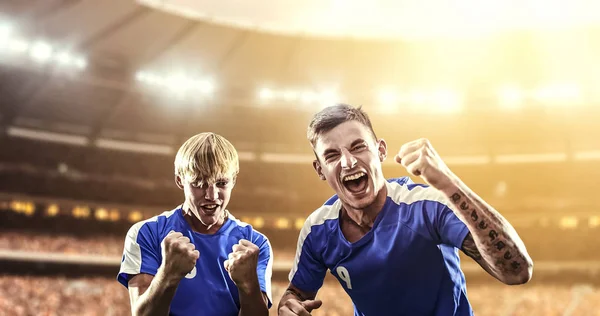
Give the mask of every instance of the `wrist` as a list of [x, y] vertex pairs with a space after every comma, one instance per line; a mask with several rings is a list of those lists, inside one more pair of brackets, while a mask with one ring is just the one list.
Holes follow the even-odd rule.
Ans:
[[241, 282], [238, 284], [236, 283], [239, 292], [247, 295], [252, 294], [256, 292], [260, 292], [260, 286], [256, 277], [254, 280]]
[[441, 191], [446, 197], [450, 199], [453, 195], [461, 190], [460, 182], [459, 178], [452, 174], [448, 176], [448, 180], [446, 184], [438, 190]]
[[158, 278], [161, 282], [163, 284], [168, 287], [177, 287], [183, 276], [173, 275], [175, 274], [169, 273], [167, 272], [164, 266], [165, 265], [161, 265], [158, 270], [156, 276], [155, 274], [155, 278]]

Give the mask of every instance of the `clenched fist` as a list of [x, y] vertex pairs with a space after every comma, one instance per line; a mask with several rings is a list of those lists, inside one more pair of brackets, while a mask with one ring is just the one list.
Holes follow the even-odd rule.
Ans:
[[452, 173], [427, 139], [423, 138], [403, 144], [395, 158], [396, 161], [406, 168], [409, 173], [416, 176], [419, 176], [431, 186], [439, 190], [443, 190], [453, 185], [453, 180], [456, 176]]
[[195, 249], [195, 245], [191, 243], [189, 238], [184, 236], [182, 233], [171, 231], [163, 240], [161, 245], [162, 247], [162, 255], [163, 259], [162, 263], [162, 267], [166, 275], [178, 280], [182, 278], [187, 274], [192, 271], [195, 266], [196, 262], [199, 257], [199, 251]]
[[224, 261], [224, 266], [233, 281], [239, 289], [244, 290], [250, 287], [252, 283], [256, 283], [258, 279], [257, 272], [257, 268], [259, 249], [255, 244], [242, 238], [237, 245], [236, 243], [232, 248], [232, 252], [228, 255], [228, 259]]

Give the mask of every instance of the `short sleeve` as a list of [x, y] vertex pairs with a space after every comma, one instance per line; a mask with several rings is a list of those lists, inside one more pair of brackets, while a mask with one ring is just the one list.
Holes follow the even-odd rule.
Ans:
[[257, 232], [254, 243], [259, 247], [259, 255], [257, 267], [257, 271], [259, 284], [262, 292], [264, 292], [267, 296], [269, 301], [268, 304], [269, 309], [272, 305], [272, 294], [271, 283], [273, 263], [273, 254], [271, 246], [269, 240], [263, 235]]
[[419, 214], [423, 214], [423, 218], [419, 219], [424, 221], [428, 236], [439, 244], [443, 244], [455, 247], [460, 249], [465, 238], [469, 231], [465, 223], [458, 218], [452, 209], [448, 206], [450, 202], [446, 196], [438, 190], [430, 186], [423, 184], [416, 184], [407, 178], [402, 185], [406, 187], [404, 199], [406, 203], [410, 203], [411, 207], [411, 213]]
[[460, 249], [465, 238], [469, 232], [468, 228], [465, 223], [461, 221], [451, 209], [447, 206], [443, 204], [439, 204], [439, 209], [437, 214], [436, 227], [442, 243], [453, 246]]
[[152, 275], [156, 274], [162, 260], [160, 241], [156, 238], [156, 234], [151, 229], [151, 223], [147, 223], [142, 222], [136, 224], [130, 228], [125, 238], [124, 249], [119, 274], [118, 272], [117, 280], [126, 287], [128, 287], [128, 282], [130, 277], [137, 274], [144, 273]]
[[313, 239], [317, 236], [311, 233], [312, 228], [309, 220], [308, 219], [300, 233], [293, 267], [289, 275], [289, 279], [291, 284], [301, 290], [307, 292], [317, 292], [323, 284], [327, 269], [321, 258], [318, 254], [318, 250], [314, 248], [320, 243], [316, 243]]

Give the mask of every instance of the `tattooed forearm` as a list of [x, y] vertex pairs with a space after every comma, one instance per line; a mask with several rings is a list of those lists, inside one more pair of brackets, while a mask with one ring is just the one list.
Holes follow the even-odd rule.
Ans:
[[495, 210], [483, 202], [479, 197], [459, 189], [450, 195], [450, 199], [458, 216], [465, 222], [470, 232], [463, 242], [462, 249], [466, 254], [474, 259], [479, 263], [490, 273], [505, 283], [521, 283], [525, 279], [529, 280], [530, 274], [531, 260], [528, 256], [523, 243], [509, 223]]

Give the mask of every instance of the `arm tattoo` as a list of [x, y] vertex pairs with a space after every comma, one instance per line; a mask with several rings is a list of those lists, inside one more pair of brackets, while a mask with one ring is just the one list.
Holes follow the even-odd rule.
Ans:
[[[513, 274], [520, 274], [528, 264], [528, 262], [513, 238], [511, 232], [506, 230], [510, 225], [501, 215], [478, 199], [461, 190], [459, 190], [451, 195], [449, 199], [454, 206], [456, 213], [460, 215], [470, 231], [464, 240], [461, 248], [466, 255], [472, 258], [479, 263], [488, 266], [491, 270], [500, 275]], [[475, 234], [476, 238], [472, 235]]]

